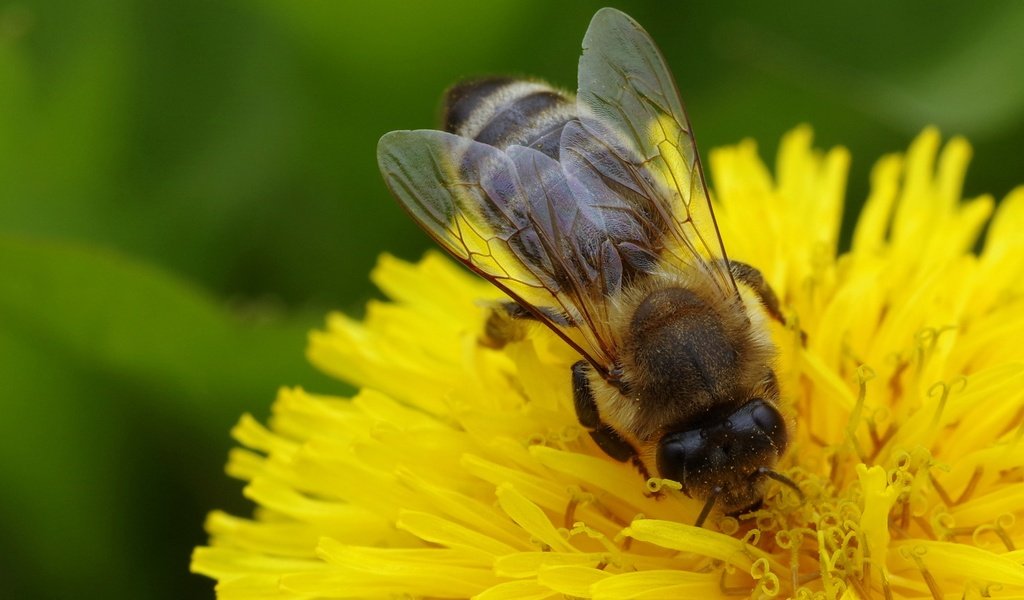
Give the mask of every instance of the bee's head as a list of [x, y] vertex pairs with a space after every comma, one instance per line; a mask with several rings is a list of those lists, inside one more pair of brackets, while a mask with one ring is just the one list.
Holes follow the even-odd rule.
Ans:
[[773, 405], [757, 397], [731, 413], [720, 414], [688, 429], [669, 432], [660, 441], [657, 453], [657, 468], [662, 477], [679, 482], [685, 494], [715, 502], [729, 513], [749, 508], [761, 501], [761, 483], [787, 446], [788, 435], [783, 417]]

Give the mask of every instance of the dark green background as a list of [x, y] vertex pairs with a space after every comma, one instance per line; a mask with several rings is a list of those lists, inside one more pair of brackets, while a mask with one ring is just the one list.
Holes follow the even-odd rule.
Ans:
[[[571, 88], [582, 34], [597, 2], [316, 2], [107, 0], [0, 3], [0, 491], [0, 596], [7, 598], [210, 598], [212, 582], [187, 574], [190, 549], [206, 539], [200, 526], [209, 508], [247, 509], [238, 484], [223, 476], [229, 428], [244, 410], [265, 417], [278, 386], [300, 384], [325, 392], [345, 390], [304, 364], [305, 335], [332, 308], [358, 313], [372, 292], [366, 275], [380, 251], [415, 259], [428, 243], [388, 197], [375, 169], [375, 141], [387, 130], [433, 126], [440, 91], [462, 77], [489, 73], [532, 74]], [[1024, 178], [1024, 4], [1008, 1], [968, 7], [963, 2], [844, 2], [820, 9], [817, 2], [701, 2], [619, 2], [651, 31], [675, 72], [703, 149], [753, 136], [770, 159], [781, 134], [802, 121], [814, 125], [819, 146], [847, 145], [854, 154], [849, 199], [863, 200], [869, 167], [881, 153], [902, 150], [926, 123], [969, 137], [977, 150], [966, 191], [1002, 195]]]

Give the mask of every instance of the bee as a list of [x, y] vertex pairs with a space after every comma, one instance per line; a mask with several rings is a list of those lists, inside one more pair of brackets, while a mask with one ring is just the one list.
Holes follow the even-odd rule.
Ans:
[[[653, 467], [660, 477], [678, 482], [686, 495], [704, 500], [698, 526], [716, 505], [733, 514], [760, 504], [766, 478], [776, 479], [799, 491], [795, 484], [772, 469], [788, 446], [788, 425], [780, 411], [780, 389], [773, 365], [777, 352], [767, 329], [769, 317], [783, 321], [777, 298], [755, 267], [729, 260], [719, 234], [691, 127], [666, 63], [648, 33], [628, 15], [606, 7], [595, 14], [584, 37], [575, 96], [538, 81], [503, 78], [476, 79], [457, 84], [445, 94], [444, 130], [392, 131], [381, 138], [377, 151], [378, 165], [392, 194], [419, 225], [445, 250], [510, 297], [496, 317], [539, 320], [582, 357], [571, 368], [571, 385], [577, 419], [601, 449], [614, 460], [632, 462], [646, 478]], [[494, 338], [509, 328], [487, 327]]]

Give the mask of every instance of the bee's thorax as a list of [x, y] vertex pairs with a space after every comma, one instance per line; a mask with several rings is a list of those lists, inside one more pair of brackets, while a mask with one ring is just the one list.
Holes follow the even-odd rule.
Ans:
[[601, 396], [601, 403], [609, 420], [638, 440], [654, 442], [668, 431], [688, 428], [706, 419], [735, 410], [756, 395], [774, 401], [778, 394], [772, 367], [776, 351], [759, 320], [751, 320], [739, 296], [723, 297], [714, 286], [700, 284], [701, 278], [694, 276], [672, 285], [655, 285], [653, 279], [624, 295], [614, 326], [622, 333], [620, 348], [628, 397], [610, 390]]
[[642, 375], [638, 393], [655, 397], [679, 393], [682, 389], [702, 404], [712, 403], [719, 406], [732, 401], [733, 382], [738, 378], [741, 365], [740, 352], [717, 311], [708, 303], [692, 290], [672, 287], [658, 290], [652, 293], [637, 307], [630, 324], [630, 336], [637, 341], [632, 359]]

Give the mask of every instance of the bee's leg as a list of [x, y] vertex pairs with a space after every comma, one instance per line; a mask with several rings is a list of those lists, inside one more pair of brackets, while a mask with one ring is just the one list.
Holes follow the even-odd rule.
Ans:
[[781, 323], [785, 324], [785, 318], [781, 310], [777, 296], [758, 269], [746, 263], [735, 261], [729, 261], [730, 272], [735, 279], [744, 283], [754, 291], [769, 314]]
[[[729, 261], [730, 272], [734, 278], [750, 287], [756, 294], [770, 316], [782, 324], [787, 324], [781, 309], [778, 298], [759, 270], [748, 264], [736, 261]], [[807, 337], [806, 332], [801, 329], [800, 334], [801, 343], [806, 347]]]
[[587, 376], [590, 366], [585, 360], [580, 360], [572, 366], [572, 381], [574, 404], [579, 423], [584, 427], [597, 445], [609, 456], [621, 462], [631, 462], [641, 473], [645, 480], [650, 479], [650, 475], [640, 458], [636, 448], [629, 442], [623, 438], [610, 426], [601, 421], [599, 411]]
[[[523, 326], [517, 321], [528, 320], [537, 321], [539, 316], [515, 302], [506, 301], [495, 304], [484, 326], [484, 332], [480, 339], [480, 343], [485, 346], [498, 349], [503, 347], [509, 343], [522, 340], [524, 336]], [[557, 325], [570, 326], [571, 322], [565, 315], [553, 309], [546, 307], [537, 307], [543, 318]]]
[[478, 341], [481, 345], [491, 348], [498, 349], [502, 348], [509, 343], [522, 340], [524, 336], [523, 327], [517, 321], [516, 311], [524, 311], [518, 304], [511, 302], [504, 302], [493, 306], [484, 325], [484, 330]]
[[[513, 319], [538, 320], [538, 316], [533, 312], [524, 307], [520, 303], [509, 301], [505, 301], [498, 304], [497, 310], [502, 310], [509, 318]], [[573, 326], [574, 324], [568, 316], [561, 312], [550, 307], [543, 307], [533, 307], [541, 316], [545, 320], [561, 326]]]

